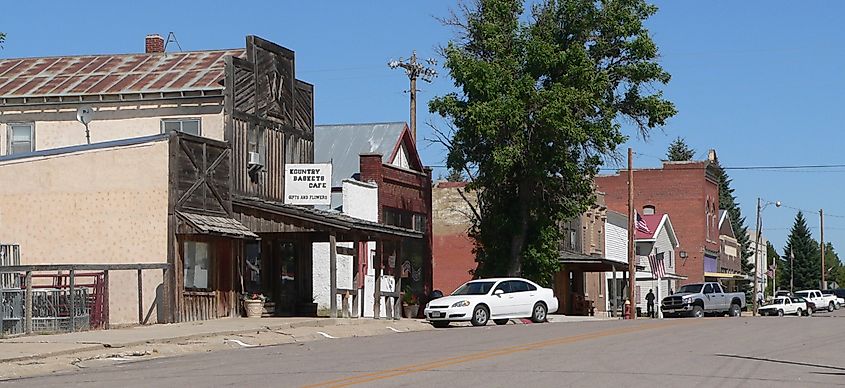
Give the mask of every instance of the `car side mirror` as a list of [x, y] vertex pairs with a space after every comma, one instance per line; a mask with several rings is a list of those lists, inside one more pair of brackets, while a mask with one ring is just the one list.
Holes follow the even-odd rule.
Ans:
[[496, 289], [495, 291], [494, 289], [493, 295], [500, 296], [505, 292], [501, 289]]

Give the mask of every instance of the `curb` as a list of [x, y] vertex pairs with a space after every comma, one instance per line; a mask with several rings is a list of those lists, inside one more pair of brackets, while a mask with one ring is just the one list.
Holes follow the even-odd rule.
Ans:
[[361, 325], [368, 322], [388, 322], [388, 320], [355, 319], [337, 318], [324, 318], [318, 319], [265, 326], [258, 328], [224, 331], [208, 333], [203, 333], [171, 337], [136, 341], [117, 343], [104, 343], [95, 345], [85, 344], [77, 348], [40, 353], [31, 355], [8, 358], [0, 358], [0, 364], [22, 361], [34, 360], [102, 349], [107, 348], [119, 348], [136, 346], [149, 344], [164, 343], [220, 336], [229, 336], [250, 333], [257, 331], [273, 331], [277, 330], [310, 327], [342, 326]]

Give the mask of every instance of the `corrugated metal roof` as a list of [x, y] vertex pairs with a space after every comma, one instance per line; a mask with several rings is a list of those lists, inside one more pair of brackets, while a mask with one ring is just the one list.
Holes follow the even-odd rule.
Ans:
[[186, 221], [200, 233], [222, 234], [226, 236], [255, 238], [259, 237], [238, 221], [231, 218], [196, 214], [187, 212], [177, 212], [178, 216]]
[[341, 187], [344, 180], [359, 172], [359, 154], [381, 154], [384, 163], [389, 163], [389, 159], [394, 149], [401, 138], [402, 133], [406, 126], [406, 122], [386, 122], [381, 123], [326, 125], [319, 125], [315, 127], [314, 153], [315, 163], [327, 163], [331, 161], [333, 165], [332, 178], [332, 187]]
[[227, 56], [245, 57], [245, 49], [108, 55], [95, 55], [0, 59], [0, 98], [37, 97], [115, 94], [213, 90], [223, 90], [224, 66], [223, 59]]

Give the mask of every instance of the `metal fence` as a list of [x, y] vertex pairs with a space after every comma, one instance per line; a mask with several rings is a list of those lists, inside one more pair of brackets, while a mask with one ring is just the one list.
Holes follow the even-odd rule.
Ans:
[[0, 265], [0, 273], [7, 282], [0, 284], [0, 335], [11, 335], [25, 333], [47, 333], [73, 331], [100, 328], [108, 329], [109, 324], [108, 301], [110, 271], [137, 271], [138, 315], [140, 324], [146, 323], [143, 313], [142, 270], [162, 270], [163, 279], [167, 279], [168, 264], [99, 264], [39, 265]]

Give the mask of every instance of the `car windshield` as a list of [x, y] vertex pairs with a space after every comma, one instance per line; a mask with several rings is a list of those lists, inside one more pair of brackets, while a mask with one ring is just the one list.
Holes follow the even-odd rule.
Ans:
[[690, 285], [685, 285], [681, 287], [677, 290], [677, 293], [696, 293], [700, 292], [702, 288], [702, 284], [688, 284]]
[[796, 292], [795, 294], [798, 296], [805, 298], [809, 297], [809, 292]]
[[453, 292], [452, 295], [485, 295], [488, 293], [495, 283], [496, 282], [485, 282], [478, 281], [474, 282], [470, 282], [466, 283]]

